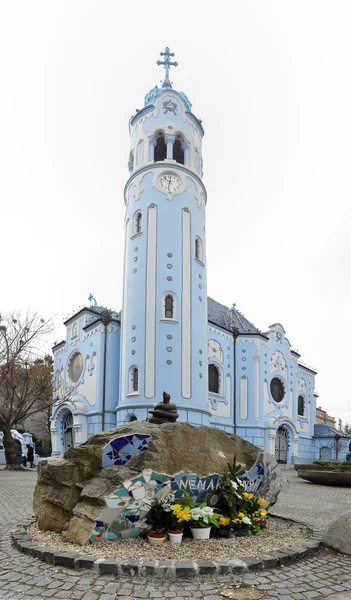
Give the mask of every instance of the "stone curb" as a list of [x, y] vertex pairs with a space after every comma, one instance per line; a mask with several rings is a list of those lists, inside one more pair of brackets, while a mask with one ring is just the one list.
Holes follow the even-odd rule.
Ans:
[[219, 575], [238, 574], [250, 571], [267, 569], [293, 562], [306, 556], [318, 551], [322, 543], [322, 531], [314, 531], [308, 540], [301, 546], [293, 546], [273, 552], [268, 555], [249, 556], [243, 559], [220, 561], [219, 562], [203, 560], [187, 562], [140, 560], [131, 559], [125, 560], [99, 559], [91, 555], [63, 552], [37, 545], [33, 542], [25, 529], [37, 521], [35, 517], [24, 522], [11, 532], [13, 543], [19, 550], [34, 557], [55, 565], [73, 569], [93, 569], [102, 575], [111, 574], [117, 576], [150, 576], [170, 579], [208, 575], [212, 576]]

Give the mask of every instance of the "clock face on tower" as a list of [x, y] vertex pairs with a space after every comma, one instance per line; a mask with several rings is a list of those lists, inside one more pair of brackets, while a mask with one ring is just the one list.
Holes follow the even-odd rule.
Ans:
[[170, 194], [174, 193], [180, 190], [181, 186], [181, 179], [172, 173], [164, 173], [159, 177], [158, 182], [162, 190]]

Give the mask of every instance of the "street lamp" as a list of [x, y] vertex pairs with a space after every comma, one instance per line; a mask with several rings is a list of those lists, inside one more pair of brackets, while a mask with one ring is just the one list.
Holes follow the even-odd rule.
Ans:
[[101, 319], [103, 324], [105, 328], [104, 335], [104, 356], [103, 379], [103, 386], [102, 409], [102, 432], [105, 428], [105, 408], [106, 386], [106, 369], [107, 347], [107, 329], [108, 325], [112, 319], [111, 313], [106, 309], [104, 309], [101, 314]]

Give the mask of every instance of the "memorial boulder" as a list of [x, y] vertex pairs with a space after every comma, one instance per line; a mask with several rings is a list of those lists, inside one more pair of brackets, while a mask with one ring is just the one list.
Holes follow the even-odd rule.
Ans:
[[221, 476], [235, 456], [246, 472], [244, 478], [250, 491], [263, 491], [267, 499], [271, 499], [277, 491], [274, 459], [255, 446], [235, 435], [230, 435], [214, 427], [194, 426], [187, 423], [170, 423], [158, 424], [142, 421], [134, 421], [119, 427], [93, 435], [86, 443], [70, 449], [62, 456], [41, 460], [38, 467], [38, 479], [34, 499], [34, 508], [39, 528], [61, 532], [66, 541], [83, 544], [101, 539], [113, 539], [138, 536], [154, 498], [160, 498], [171, 491], [179, 498], [186, 488], [196, 499], [201, 500], [211, 494], [215, 495]]

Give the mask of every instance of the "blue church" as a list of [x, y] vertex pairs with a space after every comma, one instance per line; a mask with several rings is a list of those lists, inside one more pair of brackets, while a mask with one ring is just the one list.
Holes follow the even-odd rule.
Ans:
[[164, 66], [165, 76], [161, 87], [155, 86], [145, 97], [145, 106], [130, 118], [129, 176], [124, 189], [125, 223], [124, 279], [122, 311], [118, 312], [99, 306], [91, 295], [88, 304], [65, 321], [66, 338], [53, 347], [55, 380], [58, 393], [51, 420], [53, 454], [61, 454], [70, 446], [83, 443], [93, 434], [136, 419], [146, 420], [150, 409], [161, 400], [163, 391], [168, 392], [178, 407], [180, 421], [217, 427], [240, 436], [273, 454], [282, 462], [304, 462], [319, 458], [327, 444], [333, 457], [334, 432], [325, 424], [324, 435], [314, 436], [316, 417], [315, 370], [300, 361], [300, 354], [293, 350], [282, 325], [276, 322], [265, 331], [259, 330], [233, 306], [229, 308], [207, 296], [206, 228], [205, 224], [207, 195], [203, 180], [202, 141], [204, 129], [185, 93], [172, 88], [169, 77], [170, 66], [178, 66], [167, 47], [156, 64]]

